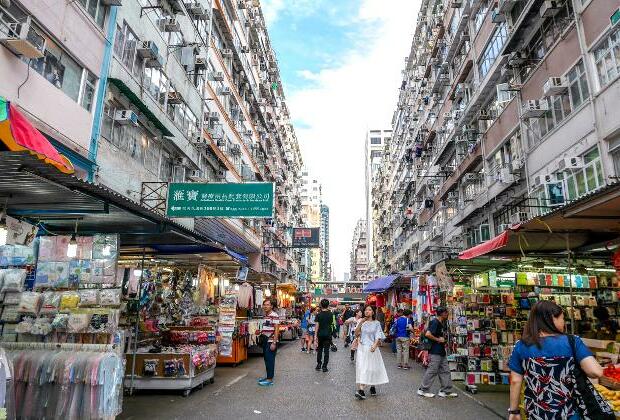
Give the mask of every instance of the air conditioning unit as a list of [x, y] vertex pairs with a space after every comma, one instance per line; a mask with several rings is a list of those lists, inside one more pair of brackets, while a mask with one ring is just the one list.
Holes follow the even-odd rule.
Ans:
[[463, 177], [462, 179], [463, 183], [473, 183], [478, 181], [479, 179], [479, 174], [475, 173], [466, 173]]
[[526, 221], [529, 220], [529, 214], [526, 212], [520, 211], [522, 212], [517, 212], [510, 215], [510, 222], [513, 224], [518, 224]]
[[566, 77], [551, 77], [543, 84], [543, 92], [546, 97], [564, 94], [568, 89], [568, 83]]
[[502, 13], [497, 9], [496, 9], [492, 11], [492, 22], [497, 24], [506, 22], [506, 18], [504, 14]]
[[267, 99], [265, 98], [259, 98], [257, 101], [260, 106], [266, 106], [267, 104]]
[[511, 67], [518, 67], [525, 63], [528, 59], [527, 53], [524, 51], [517, 51], [510, 53], [510, 54], [508, 58], [508, 65]]
[[451, 7], [454, 8], [461, 8], [462, 6], [462, 0], [453, 0], [451, 4]]
[[3, 38], [0, 38], [0, 42], [15, 53], [26, 58], [33, 59], [37, 59], [44, 56], [46, 41], [45, 37], [34, 28], [30, 16], [24, 22], [18, 23], [10, 23], [6, 26], [8, 27], [7, 35], [2, 34]]
[[243, 45], [245, 46], [241, 46], [240, 49], [241, 52], [246, 54], [250, 53], [250, 48], [251, 47]]
[[559, 161], [559, 169], [560, 171], [564, 171], [574, 169], [579, 169], [584, 167], [585, 165], [584, 159], [581, 157], [574, 156], [576, 157], [568, 157], [564, 158]]
[[169, 91], [167, 95], [167, 103], [172, 105], [181, 104], [184, 102], [180, 93], [176, 91]]
[[[197, 179], [198, 180], [202, 179], [203, 177], [203, 172], [200, 170], [192, 170], [188, 171], [188, 177], [193, 180]], [[192, 179], [193, 178], [195, 179]]]
[[522, 112], [521, 119], [537, 118], [542, 117], [549, 109], [548, 103], [546, 99], [541, 99], [537, 100], [528, 100], [524, 102]]
[[154, 68], [158, 69], [163, 67], [164, 65], [164, 59], [162, 55], [161, 54], [157, 54], [157, 56], [151, 59], [145, 60], [145, 68]]
[[552, 0], [545, 0], [539, 11], [539, 15], [544, 18], [549, 17], [555, 16], [560, 10], [560, 8], [557, 2]]
[[245, 9], [246, 7], [245, 0], [238, 0], [237, 3], [237, 8], [240, 9]]
[[136, 113], [131, 110], [116, 110], [114, 117], [114, 121], [121, 125], [131, 125], [138, 126], [138, 117]]
[[459, 110], [453, 110], [452, 112], [452, 116], [455, 121], [459, 120], [461, 118], [462, 114], [463, 113]]
[[181, 13], [183, 12], [182, 0], [164, 0], [167, 2], [170, 9], [174, 14]]
[[122, 0], [102, 0], [103, 5], [108, 6], [122, 6]]
[[[213, 139], [222, 139], [223, 137], [223, 128], [221, 124], [218, 124], [208, 128], [208, 131], [210, 135]], [[220, 145], [218, 141], [218, 146]]]
[[226, 86], [224, 86], [218, 89], [218, 94], [221, 95], [226, 96], [231, 94], [231, 90], [230, 87]]
[[520, 171], [523, 166], [524, 162], [522, 159], [514, 159], [511, 163], [511, 168], [513, 173], [521, 172]]
[[514, 7], [519, 1], [520, 0], [500, 0], [498, 4], [498, 9], [501, 13], [508, 14]]
[[233, 55], [233, 51], [230, 49], [222, 49], [221, 52], [222, 56], [226, 58], [231, 58]]
[[478, 114], [478, 120], [492, 120], [493, 118], [491, 114], [488, 110], [482, 109], [481, 109]]
[[207, 12], [203, 5], [199, 2], [196, 1], [192, 2], [186, 3], [186, 7], [189, 12], [194, 18], [198, 18], [201, 19], [206, 17], [207, 16]]
[[239, 155], [241, 154], [241, 150], [240, 145], [236, 144], [234, 144], [231, 149], [231, 154], [235, 155]]
[[202, 70], [207, 68], [207, 59], [206, 57], [198, 56], [195, 58], [195, 62], [194, 64], [195, 70]]
[[469, 84], [465, 83], [458, 83], [455, 89], [455, 94], [454, 92], [455, 99], [460, 99], [460, 98], [464, 97], [465, 93], [469, 87]]
[[511, 184], [515, 181], [515, 177], [511, 171], [511, 167], [505, 167], [500, 170], [500, 175], [499, 179], [501, 183], [507, 184]]
[[143, 41], [138, 44], [139, 45], [136, 51], [139, 57], [146, 59], [152, 59], [156, 58], [159, 54], [158, 48], [155, 42], [151, 41]]
[[206, 119], [210, 121], [219, 121], [220, 116], [218, 112], [214, 111], [210, 111], [212, 112], [207, 112], [205, 115]]
[[449, 191], [447, 195], [448, 200], [458, 200], [458, 192], [456, 191]]
[[181, 30], [180, 22], [175, 18], [164, 18], [159, 20], [159, 27], [162, 32], [170, 32], [168, 33], [176, 32], [180, 32]]
[[216, 71], [211, 73], [211, 80], [214, 81], [223, 81], [225, 76], [224, 77], [224, 73], [221, 71]]

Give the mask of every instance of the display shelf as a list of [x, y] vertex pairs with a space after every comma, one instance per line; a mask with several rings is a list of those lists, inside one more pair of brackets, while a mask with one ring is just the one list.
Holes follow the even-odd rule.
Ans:
[[169, 377], [150, 377], [134, 376], [133, 381], [131, 377], [126, 377], [124, 381], [124, 385], [126, 389], [131, 388], [141, 390], [183, 390], [183, 396], [187, 397], [194, 388], [203, 385], [207, 382], [214, 383], [215, 369], [215, 365], [206, 370], [193, 376]]

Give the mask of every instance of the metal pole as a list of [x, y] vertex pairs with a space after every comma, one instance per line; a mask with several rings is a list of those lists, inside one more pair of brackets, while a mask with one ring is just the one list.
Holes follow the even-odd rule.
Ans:
[[565, 239], [566, 237], [566, 244], [568, 256], [567, 263], [568, 272], [569, 276], [570, 288], [570, 297], [571, 319], [571, 334], [574, 335], [575, 331], [574, 307], [573, 299], [574, 299], [573, 293], [572, 270], [572, 257], [570, 247], [569, 237], [569, 233], [567, 233]]
[[138, 288], [138, 293], [137, 298], [138, 304], [136, 318], [134, 328], [134, 340], [132, 354], [132, 364], [130, 384], [130, 389], [129, 394], [133, 395], [135, 373], [136, 361], [137, 349], [138, 345], [139, 327], [140, 307], [139, 309], [140, 296], [144, 274], [145, 248], [143, 248], [141, 263], [141, 271]]

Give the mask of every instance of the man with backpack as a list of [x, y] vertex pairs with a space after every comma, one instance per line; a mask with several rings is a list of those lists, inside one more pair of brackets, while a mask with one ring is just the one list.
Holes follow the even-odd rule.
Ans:
[[422, 381], [422, 383], [417, 392], [418, 395], [428, 398], [432, 398], [436, 395], [429, 391], [434, 382], [437, 376], [441, 384], [438, 396], [444, 398], [453, 398], [459, 396], [452, 389], [452, 382], [446, 350], [446, 337], [448, 313], [446, 307], [438, 307], [436, 311], [436, 318], [431, 321], [424, 335], [431, 343], [429, 353], [430, 361]]
[[329, 301], [326, 299], [322, 299], [320, 303], [321, 310], [315, 318], [315, 345], [317, 349], [317, 363], [316, 370], [318, 371], [322, 369], [323, 372], [328, 372], [328, 367], [330, 348], [332, 344], [332, 335], [334, 327], [334, 315], [329, 309]]
[[410, 333], [412, 329], [412, 324], [410, 316], [412, 314], [411, 310], [407, 309], [403, 311], [399, 311], [399, 315], [395, 320], [393, 326], [393, 335], [396, 343], [398, 368], [407, 370], [410, 369], [409, 362], [409, 355]]

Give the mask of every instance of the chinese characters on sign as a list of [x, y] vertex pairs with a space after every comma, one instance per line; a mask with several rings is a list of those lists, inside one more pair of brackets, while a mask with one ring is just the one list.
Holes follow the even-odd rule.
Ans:
[[274, 194], [274, 188], [273, 183], [211, 183], [207, 184], [195, 183], [170, 183], [168, 190], [167, 213], [168, 217], [214, 217], [237, 218], [273, 218]]
[[320, 247], [320, 228], [293, 228], [293, 241], [292, 246], [295, 248], [313, 248]]

